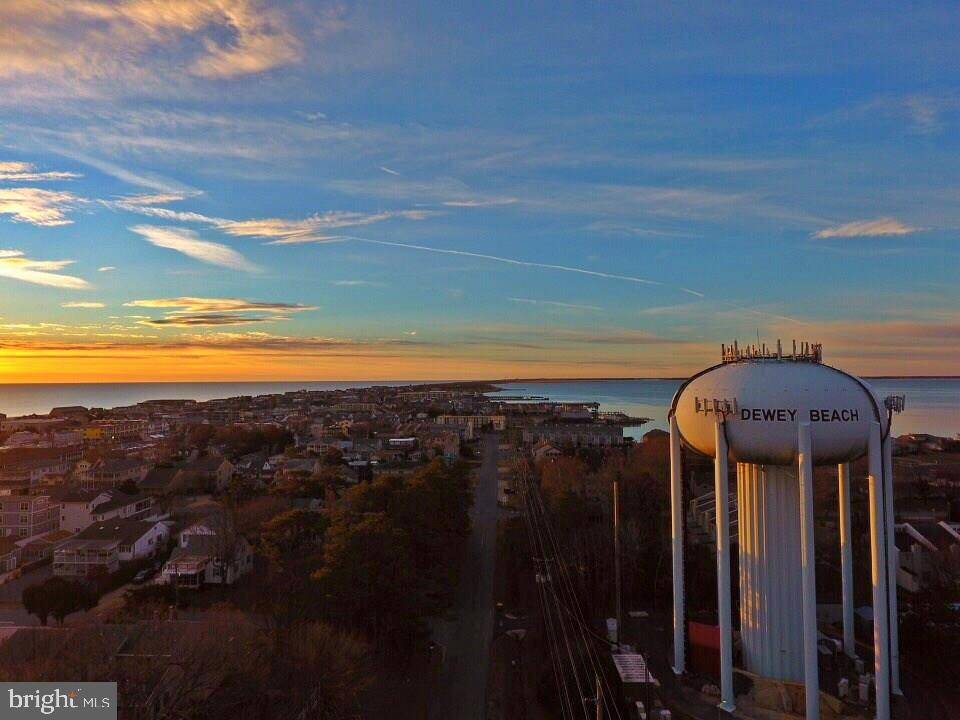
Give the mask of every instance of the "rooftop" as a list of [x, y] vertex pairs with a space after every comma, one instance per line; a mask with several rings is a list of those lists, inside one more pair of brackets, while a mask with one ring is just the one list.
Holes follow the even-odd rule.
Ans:
[[132, 544], [138, 540], [155, 526], [156, 522], [133, 520], [111, 520], [94, 524], [81, 532], [76, 537], [76, 541], [118, 541], [124, 544]]

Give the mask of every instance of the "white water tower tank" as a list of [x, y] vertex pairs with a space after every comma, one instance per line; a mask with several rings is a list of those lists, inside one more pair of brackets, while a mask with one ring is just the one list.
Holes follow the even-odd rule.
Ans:
[[681, 388], [674, 400], [674, 409], [683, 439], [691, 447], [708, 456], [715, 455], [714, 413], [704, 411], [715, 403], [728, 403], [726, 434], [731, 459], [743, 463], [790, 465], [796, 461], [799, 422], [810, 422], [814, 465], [823, 465], [851, 461], [866, 454], [871, 422], [880, 422], [883, 436], [888, 432], [887, 416], [882, 402], [866, 382], [834, 368], [815, 362], [778, 360], [774, 357], [721, 364], [697, 374]]
[[[727, 510], [727, 462], [736, 463], [740, 594], [740, 624], [744, 669], [763, 677], [806, 684], [809, 718], [817, 718], [818, 708], [812, 486], [814, 465], [834, 465], [849, 475], [848, 463], [869, 454], [871, 481], [871, 531], [874, 535], [874, 605], [894, 618], [889, 644], [885, 624], [878, 627], [874, 646], [879, 677], [897, 679], [888, 662], [897, 658], [895, 593], [887, 602], [887, 586], [897, 587], [884, 548], [892, 546], [892, 473], [881, 466], [890, 464], [890, 410], [865, 381], [822, 363], [821, 346], [805, 343], [784, 354], [778, 341], [777, 348], [723, 346], [721, 363], [690, 377], [675, 394], [671, 409], [671, 494], [673, 510], [675, 593], [675, 648], [682, 648], [682, 543], [677, 533], [681, 525], [680, 442], [714, 460], [717, 512]], [[717, 515], [718, 586], [721, 639], [722, 709], [733, 710], [729, 580], [729, 523]], [[885, 690], [878, 700], [878, 717], [890, 717]], [[852, 614], [852, 597], [845, 586], [844, 615]]]

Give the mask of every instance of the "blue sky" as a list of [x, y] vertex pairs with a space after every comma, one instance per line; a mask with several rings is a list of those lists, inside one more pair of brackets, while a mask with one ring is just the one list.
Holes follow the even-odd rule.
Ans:
[[0, 381], [152, 379], [308, 379], [683, 375], [716, 359], [720, 342], [798, 338], [824, 342], [826, 359], [863, 373], [956, 374], [960, 337], [957, 231], [960, 221], [958, 46], [960, 15], [949, 3], [721, 3], [527, 3], [507, 10], [494, 4], [269, 2], [256, 0], [98, 1], [15, 0], [0, 8], [0, 116]]

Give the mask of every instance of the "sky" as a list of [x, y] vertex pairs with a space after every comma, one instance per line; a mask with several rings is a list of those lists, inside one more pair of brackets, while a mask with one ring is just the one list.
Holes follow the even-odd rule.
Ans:
[[0, 383], [180, 380], [348, 380], [573, 377], [680, 377], [719, 360], [721, 342], [822, 341], [826, 362], [863, 374], [960, 374], [960, 65], [960, 14], [950, 2], [590, 2], [494, 3], [223, 0], [9, 0], [0, 4], [0, 347]]

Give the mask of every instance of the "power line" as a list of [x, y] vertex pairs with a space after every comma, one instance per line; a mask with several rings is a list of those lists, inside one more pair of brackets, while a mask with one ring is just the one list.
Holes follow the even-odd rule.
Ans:
[[532, 494], [538, 510], [539, 519], [550, 541], [561, 579], [560, 589], [568, 596], [566, 600], [555, 595], [557, 600], [574, 619], [581, 638], [582, 645], [595, 675], [600, 681], [604, 690], [597, 702], [602, 702], [610, 717], [621, 718], [619, 709], [613, 700], [614, 696], [598, 657], [584, 630], [588, 627], [568, 569], [562, 558], [561, 550], [541, 496], [538, 489], [533, 488]]
[[[550, 552], [555, 560], [558, 573], [560, 591], [566, 598], [557, 593], [552, 575], [550, 589], [557, 610], [563, 609], [572, 618], [579, 637], [578, 645], [582, 648], [581, 661], [588, 676], [592, 673], [602, 686], [603, 692], [598, 692], [597, 702], [602, 703], [609, 717], [621, 718], [619, 709], [614, 701], [614, 695], [605, 675], [599, 658], [596, 653], [585, 632], [587, 625], [568, 570], [562, 558], [561, 550], [539, 491], [527, 477], [526, 486], [528, 508], [533, 524], [537, 531], [545, 556]], [[543, 539], [545, 535], [549, 540], [549, 551], [545, 549], [547, 544]]]

